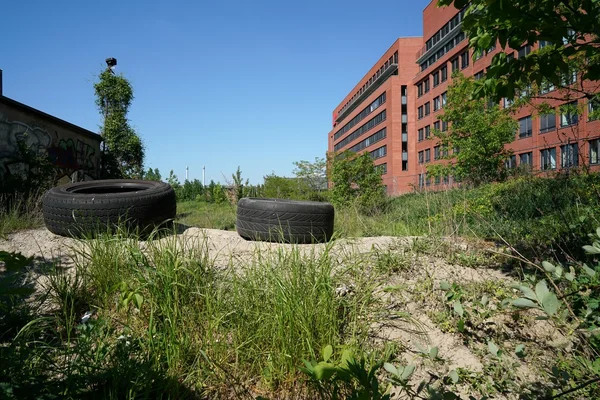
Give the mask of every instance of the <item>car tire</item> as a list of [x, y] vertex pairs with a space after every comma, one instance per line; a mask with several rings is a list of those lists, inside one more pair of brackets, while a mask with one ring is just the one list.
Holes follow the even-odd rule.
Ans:
[[241, 198], [238, 203], [237, 207], [236, 230], [241, 237], [247, 240], [251, 240], [305, 244], [310, 243], [319, 243], [328, 242], [332, 237], [334, 226], [334, 208], [330, 203], [309, 201], [300, 201], [281, 199], [251, 198]]
[[172, 221], [176, 215], [176, 197], [173, 189], [169, 184], [162, 182], [138, 180], [116, 179], [79, 182], [52, 188], [43, 195], [42, 206], [44, 222], [48, 230], [57, 235], [80, 238], [85, 237], [93, 237], [96, 233], [105, 232], [118, 226], [123, 226], [129, 230], [143, 235], [149, 233], [156, 227], [166, 222]]

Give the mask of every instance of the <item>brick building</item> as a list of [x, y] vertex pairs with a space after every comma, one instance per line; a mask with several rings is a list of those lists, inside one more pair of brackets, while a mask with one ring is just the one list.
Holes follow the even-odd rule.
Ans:
[[[423, 10], [423, 38], [400, 38], [394, 44], [333, 112], [333, 130], [329, 133], [328, 151], [369, 151], [382, 172], [383, 181], [389, 195], [401, 194], [420, 188], [440, 189], [452, 183], [452, 176], [431, 180], [426, 175], [427, 164], [439, 162], [440, 150], [432, 133], [434, 129], [446, 130], [445, 124], [436, 118], [442, 113], [452, 73], [458, 69], [466, 76], [481, 77], [499, 48], [492, 47], [481, 57], [475, 60], [468, 48], [468, 41], [461, 28], [463, 12], [452, 7], [437, 8], [434, 0]], [[514, 142], [508, 145], [515, 155], [507, 162], [510, 167], [527, 164], [537, 171], [548, 171], [583, 165], [600, 165], [600, 121], [589, 121], [588, 114], [593, 104], [584, 104], [579, 100], [585, 111], [582, 116], [554, 114], [538, 116], [528, 107], [521, 108], [515, 116], [519, 122], [519, 129]], [[515, 57], [523, 56], [545, 44], [540, 42], [534, 48], [526, 47], [513, 50]], [[549, 104], [556, 107], [565, 103], [553, 99]], [[575, 74], [571, 79], [575, 85], [579, 77]], [[504, 98], [503, 107], [509, 100]]]

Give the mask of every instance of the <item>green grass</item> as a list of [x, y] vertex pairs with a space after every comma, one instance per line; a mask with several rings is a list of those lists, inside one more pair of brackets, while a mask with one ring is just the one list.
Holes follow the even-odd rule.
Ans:
[[177, 222], [189, 226], [193, 226], [201, 228], [228, 230], [235, 230], [236, 209], [228, 203], [223, 203], [219, 204], [200, 201], [185, 201], [177, 203]]
[[42, 226], [43, 222], [38, 197], [32, 196], [27, 199], [15, 196], [0, 196], [0, 204], [5, 205], [0, 207], [0, 237], [4, 237], [8, 234], [20, 230], [35, 228]]
[[[289, 252], [275, 251], [256, 255], [254, 261], [221, 269], [214, 268], [209, 260], [204, 240], [182, 246], [175, 236], [147, 241], [143, 249], [137, 240], [119, 234], [86, 241], [77, 251], [77, 271], [66, 272], [57, 266], [48, 281], [46, 302], [53, 305], [54, 312], [32, 319], [11, 345], [0, 350], [3, 360], [14, 362], [1, 379], [18, 397], [27, 393], [61, 393], [65, 397], [133, 398], [138, 397], [154, 398], [154, 393], [163, 393], [174, 398], [184, 398], [205, 392], [228, 397], [235, 391], [270, 391], [289, 390], [297, 385], [299, 360], [314, 358], [326, 344], [359, 349], [365, 344], [370, 309], [374, 302], [371, 281], [357, 278], [353, 296], [336, 296], [342, 272], [336, 272], [328, 249], [320, 254], [301, 256], [297, 247]], [[345, 276], [357, 274], [360, 268], [349, 264], [343, 270]], [[86, 323], [80, 323], [81, 316], [91, 309], [95, 315]], [[43, 382], [47, 389], [38, 388], [34, 382]]]

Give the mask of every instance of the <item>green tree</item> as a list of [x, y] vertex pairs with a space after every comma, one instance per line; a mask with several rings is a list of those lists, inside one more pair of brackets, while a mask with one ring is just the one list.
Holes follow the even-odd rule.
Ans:
[[320, 198], [319, 193], [327, 189], [326, 164], [326, 160], [321, 157], [315, 157], [315, 161], [311, 162], [304, 160], [293, 162], [296, 168], [292, 171], [301, 183], [302, 182], [305, 187], [300, 189], [306, 191], [306, 197], [316, 199]]
[[175, 189], [176, 189], [182, 186], [181, 185], [176, 175], [173, 170], [170, 170], [169, 176], [167, 179], [167, 183], [173, 187]]
[[505, 161], [512, 153], [504, 145], [514, 141], [518, 124], [511, 116], [508, 110], [500, 108], [497, 104], [492, 104], [484, 99], [472, 98], [472, 94], [475, 82], [473, 78], [466, 78], [461, 74], [455, 74], [452, 84], [449, 86], [447, 103], [444, 109], [444, 114], [438, 118], [448, 124], [448, 129], [444, 132], [435, 129], [433, 133], [440, 141], [440, 147], [439, 151], [442, 159], [451, 160], [446, 164], [435, 164], [427, 167], [427, 171], [430, 176], [439, 176], [452, 175], [459, 180], [465, 180], [475, 185], [505, 179], [506, 175]]
[[160, 172], [157, 167], [153, 171], [152, 168], [149, 168], [147, 172], [144, 175], [144, 179], [146, 180], [157, 181], [161, 181], [162, 179]]
[[353, 204], [357, 205], [361, 211], [368, 213], [378, 212], [385, 203], [386, 197], [380, 172], [374, 164], [370, 154], [366, 151], [360, 155], [349, 151], [346, 151], [342, 153], [330, 155], [331, 174], [330, 175], [333, 186], [331, 193], [331, 201], [337, 206], [347, 206]]
[[504, 97], [513, 98], [531, 85], [534, 95], [547, 84], [557, 88], [566, 87], [564, 78], [576, 70], [582, 73], [581, 80], [568, 90], [553, 92], [559, 99], [594, 98], [598, 101], [597, 85], [583, 86], [580, 82], [587, 79], [593, 81], [600, 80], [600, 2], [596, 0], [532, 0], [526, 1], [486, 0], [438, 0], [438, 6], [453, 6], [459, 9], [466, 8], [462, 27], [469, 39], [469, 45], [479, 55], [498, 42], [502, 50], [511, 52], [526, 45], [531, 46], [541, 41], [546, 41], [547, 46], [524, 57], [509, 57], [506, 53], [500, 52], [494, 56], [485, 78], [475, 84], [475, 94], [479, 97], [489, 97], [497, 101]]
[[262, 189], [262, 195], [269, 198], [291, 199], [300, 200], [304, 199], [299, 184], [298, 179], [294, 178], [278, 176], [273, 173], [264, 177], [264, 183]]
[[99, 80], [94, 85], [97, 106], [100, 112], [104, 117], [104, 124], [102, 128], [102, 134], [105, 147], [104, 151], [102, 176], [106, 178], [131, 177], [141, 177], [143, 173], [143, 164], [145, 153], [144, 146], [141, 139], [130, 125], [126, 115], [133, 99], [133, 88], [129, 81], [122, 75], [115, 75], [112, 70], [106, 68], [99, 76]]
[[248, 193], [248, 188], [249, 182], [248, 178], [244, 183], [241, 173], [242, 175], [241, 170], [239, 166], [234, 174], [232, 174], [233, 184], [232, 184], [234, 196], [235, 197], [233, 200], [236, 204], [242, 197], [247, 197]]

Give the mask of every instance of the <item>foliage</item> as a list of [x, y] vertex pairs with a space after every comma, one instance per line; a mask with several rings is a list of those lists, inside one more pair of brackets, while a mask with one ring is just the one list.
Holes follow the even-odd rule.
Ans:
[[[596, 1], [582, 0], [571, 1], [549, 0], [521, 1], [486, 0], [438, 0], [438, 6], [452, 5], [458, 9], [467, 6], [462, 27], [469, 38], [469, 45], [477, 53], [481, 54], [497, 43], [506, 51], [517, 50], [525, 45], [532, 46], [541, 41], [548, 41], [549, 45], [524, 57], [509, 58], [506, 53], [500, 52], [494, 56], [485, 78], [477, 82], [475, 92], [480, 97], [491, 97], [498, 101], [502, 98], [512, 98], [528, 85], [533, 84], [540, 88], [549, 82], [558, 88], [564, 87], [563, 78], [571, 74], [574, 68], [581, 72], [583, 80], [596, 81], [600, 79], [600, 54], [597, 49], [600, 44], [600, 3]], [[592, 98], [598, 88], [579, 84], [569, 90], [553, 95], [559, 98]]]
[[167, 183], [173, 187], [174, 189], [178, 189], [181, 185], [177, 176], [172, 169], [171, 171], [170, 169], [169, 176], [167, 179]]
[[304, 194], [306, 192], [302, 182], [296, 178], [293, 178], [278, 176], [273, 173], [272, 174], [264, 176], [264, 182], [262, 188], [262, 194], [264, 197], [271, 198], [290, 199], [301, 200], [305, 199]]
[[162, 177], [158, 168], [155, 168], [153, 171], [152, 168], [149, 168], [147, 172], [145, 173], [143, 177], [145, 180], [156, 181], [161, 181], [162, 179]]
[[299, 181], [302, 192], [303, 198], [305, 198], [318, 201], [324, 199], [321, 193], [327, 189], [326, 162], [324, 158], [315, 157], [315, 161], [311, 163], [311, 162], [304, 160], [298, 161], [293, 163], [295, 167], [293, 172]]
[[102, 130], [103, 139], [106, 147], [102, 161], [102, 174], [104, 178], [131, 177], [141, 177], [143, 173], [143, 164], [145, 153], [143, 144], [139, 136], [130, 125], [126, 115], [133, 99], [133, 89], [131, 84], [122, 74], [117, 76], [109, 68], [99, 74], [99, 80], [94, 85], [97, 106], [99, 111], [104, 117], [104, 124]]
[[447, 104], [444, 108], [444, 114], [438, 118], [447, 123], [448, 127], [447, 131], [434, 130], [433, 135], [439, 139], [441, 159], [450, 160], [445, 164], [435, 164], [427, 167], [428, 174], [434, 176], [445, 176], [450, 175], [460, 181], [466, 181], [475, 185], [503, 180], [507, 177], [505, 162], [511, 153], [504, 146], [514, 140], [518, 125], [506, 109], [502, 109], [497, 105], [490, 105], [483, 99], [475, 99], [471, 98], [475, 82], [473, 78], [466, 78], [460, 74], [455, 74], [452, 83], [449, 87]]
[[376, 168], [370, 155], [367, 151], [360, 155], [347, 151], [342, 153], [330, 155], [331, 171], [331, 180], [333, 187], [331, 191], [331, 200], [336, 206], [343, 207], [351, 205], [356, 205], [362, 212], [369, 213], [373, 213], [379, 210], [385, 205], [386, 197], [383, 185], [380, 171]]

